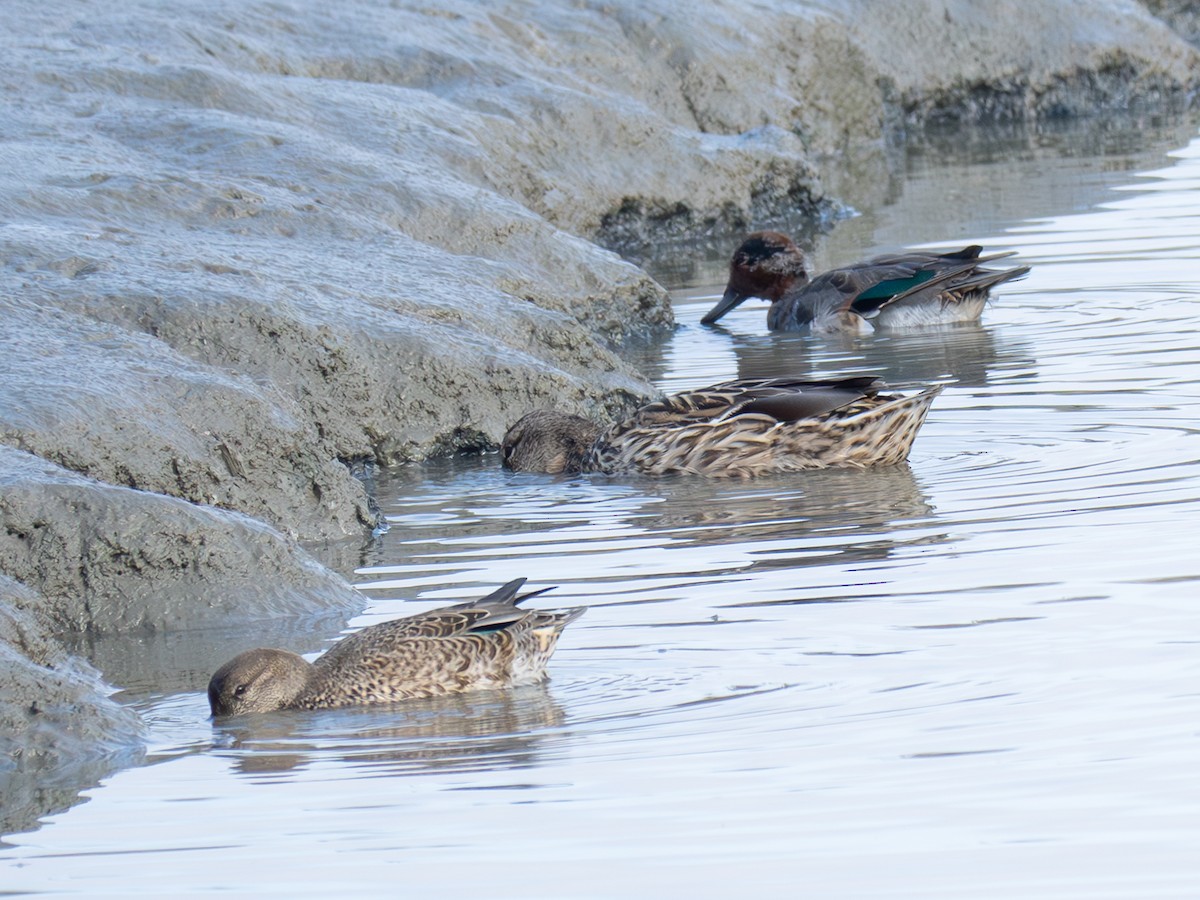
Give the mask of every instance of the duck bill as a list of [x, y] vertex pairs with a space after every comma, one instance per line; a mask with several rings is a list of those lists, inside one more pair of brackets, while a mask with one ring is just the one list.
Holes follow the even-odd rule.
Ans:
[[750, 296], [733, 288], [727, 288], [721, 300], [701, 319], [701, 323], [707, 325], [714, 324], [727, 313], [739, 305]]

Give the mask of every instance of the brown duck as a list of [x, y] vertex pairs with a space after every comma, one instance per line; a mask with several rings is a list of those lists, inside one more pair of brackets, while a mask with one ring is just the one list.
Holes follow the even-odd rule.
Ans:
[[257, 648], [243, 653], [221, 667], [210, 679], [208, 696], [213, 716], [268, 712], [280, 709], [313, 709], [388, 702], [540, 682], [546, 679], [546, 665], [565, 626], [583, 613], [586, 607], [550, 611], [517, 609], [516, 604], [553, 588], [516, 595], [526, 578], [511, 581], [479, 601], [446, 607], [374, 625], [342, 639], [313, 663], [285, 650]]
[[872, 376], [836, 380], [810, 381], [782, 378], [731, 381], [671, 396], [638, 409], [632, 416], [607, 428], [581, 417], [551, 410], [532, 411], [516, 422], [504, 436], [501, 447], [505, 466], [515, 471], [667, 474], [686, 473], [713, 476], [749, 476], [835, 466], [863, 467], [904, 462], [934, 398], [943, 390], [939, 385], [909, 396], [883, 393], [887, 386]]

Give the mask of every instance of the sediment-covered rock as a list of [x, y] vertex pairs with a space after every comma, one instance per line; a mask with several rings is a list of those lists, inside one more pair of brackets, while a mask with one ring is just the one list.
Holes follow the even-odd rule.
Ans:
[[155, 337], [42, 303], [28, 293], [0, 302], [6, 326], [0, 333], [0, 433], [4, 442], [101, 482], [174, 496], [196, 503], [237, 509], [309, 536], [340, 536], [373, 525], [374, 518], [359, 485], [320, 438], [314, 420], [300, 415], [276, 392], [264, 389], [250, 377], [216, 366], [198, 364]]
[[314, 562], [292, 541], [259, 520], [237, 513], [92, 480], [18, 450], [0, 445], [0, 571], [27, 585], [38, 585], [42, 596], [39, 621], [59, 631], [91, 630], [96, 632], [191, 628], [284, 615], [298, 615], [336, 608], [351, 611], [361, 603], [356, 592], [341, 578]]
[[1200, 2], [1196, 0], [1142, 0], [1144, 6], [1152, 13], [1166, 23], [1184, 39], [1194, 46], [1200, 47]]
[[[1106, 2], [1071, 4], [1002, 0], [981, 4], [966, 0], [921, 0], [900, 4], [850, 0], [838, 4], [855, 42], [883, 76], [891, 100], [911, 125], [937, 119], [970, 122], [1082, 115], [1186, 105], [1196, 88], [1200, 56], [1163, 23], [1138, 4]], [[929, 33], [932, 24], [938, 23], [936, 36]]]
[[93, 667], [75, 657], [69, 657], [58, 643], [46, 636], [42, 601], [34, 591], [0, 574], [0, 675], [4, 684], [0, 694], [0, 835], [31, 828], [39, 817], [73, 804], [80, 790], [94, 786], [103, 776], [140, 758], [142, 729], [138, 716], [109, 699], [108, 690]]

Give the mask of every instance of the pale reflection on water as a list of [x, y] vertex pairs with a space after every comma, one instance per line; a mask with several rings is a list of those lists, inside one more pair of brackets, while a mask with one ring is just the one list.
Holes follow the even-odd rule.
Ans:
[[[391, 530], [365, 547], [327, 548], [327, 557], [359, 582], [370, 604], [352, 628], [470, 596], [517, 576], [558, 588], [535, 603], [592, 607], [565, 635], [548, 686], [374, 709], [273, 715], [213, 726], [201, 691], [207, 670], [257, 635], [173, 635], [152, 646], [96, 645], [92, 655], [151, 723], [154, 765], [125, 770], [0, 854], [6, 888], [121, 896], [169, 884], [172, 893], [378, 894], [607, 897], [664, 890], [691, 896], [1188, 897], [1200, 881], [1200, 782], [1193, 776], [1200, 745], [1200, 553], [1200, 146], [1198, 139], [1170, 155], [1129, 147], [1108, 158], [996, 153], [981, 161], [916, 159], [895, 202], [843, 224], [815, 250], [828, 264], [900, 244], [927, 241], [1019, 249], [1032, 275], [1003, 290], [978, 327], [834, 341], [766, 333], [764, 307], [747, 304], [713, 330], [697, 324], [720, 288], [720, 264], [678, 290], [679, 330], [637, 358], [666, 390], [749, 374], [878, 372], [899, 387], [948, 381], [906, 467], [727, 483], [690, 479], [554, 478], [503, 473], [495, 457], [442, 460], [380, 478]], [[301, 623], [272, 640], [312, 653], [338, 629]], [[965, 186], [945, 223], [919, 214], [947, 184]], [[964, 206], [980, 184], [1005, 194], [1004, 210]]]
[[565, 715], [545, 684], [504, 691], [489, 691], [463, 696], [416, 701], [400, 705], [343, 709], [319, 712], [284, 712], [226, 720], [214, 725], [214, 754], [233, 761], [233, 771], [243, 774], [285, 773], [318, 761], [337, 760], [351, 766], [370, 766], [373, 775], [527, 767], [536, 764], [547, 731], [562, 726]]

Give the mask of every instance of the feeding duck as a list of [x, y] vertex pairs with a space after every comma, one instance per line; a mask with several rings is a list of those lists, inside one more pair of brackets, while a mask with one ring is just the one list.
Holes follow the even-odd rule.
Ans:
[[585, 607], [550, 611], [517, 609], [518, 603], [552, 589], [548, 588], [516, 595], [526, 579], [519, 577], [480, 600], [437, 609], [373, 625], [343, 639], [313, 663], [285, 650], [259, 648], [244, 652], [217, 670], [208, 684], [208, 696], [213, 716], [268, 712], [280, 709], [315, 709], [388, 702], [541, 682], [547, 678], [545, 667], [565, 626], [585, 612]]
[[787, 235], [767, 230], [751, 234], [734, 253], [730, 265], [730, 277], [722, 298], [702, 319], [702, 324], [712, 324], [749, 297], [769, 299], [768, 326], [771, 330], [810, 330], [815, 333], [859, 332], [869, 324], [878, 329], [906, 328], [978, 321], [993, 287], [1028, 274], [1028, 265], [1000, 270], [984, 268], [983, 264], [1014, 255], [1011, 251], [982, 256], [982, 247], [974, 245], [946, 254], [918, 251], [880, 256], [842, 268], [834, 269], [810, 279], [802, 251]]
[[887, 386], [871, 375], [837, 380], [805, 381], [788, 378], [736, 380], [678, 394], [641, 407], [632, 416], [607, 428], [584, 418], [548, 409], [527, 413], [508, 430], [501, 444], [504, 465], [515, 471], [667, 474], [676, 473], [744, 477], [834, 466], [864, 467], [904, 462], [933, 401], [943, 388], [938, 385], [909, 396], [883, 393]]

